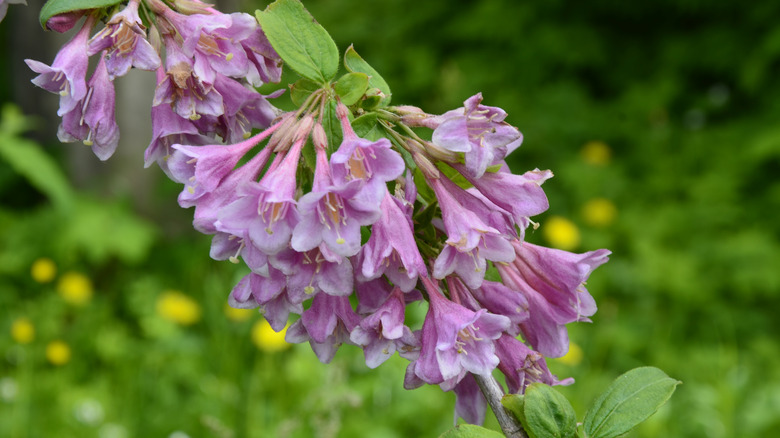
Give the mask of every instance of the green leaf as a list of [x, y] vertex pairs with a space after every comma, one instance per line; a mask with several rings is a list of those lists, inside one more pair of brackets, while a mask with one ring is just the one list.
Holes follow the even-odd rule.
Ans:
[[460, 173], [452, 167], [445, 163], [438, 160], [435, 164], [438, 169], [458, 186], [464, 189], [468, 189], [474, 186]]
[[290, 98], [295, 106], [300, 107], [312, 93], [320, 89], [320, 85], [308, 79], [304, 78], [300, 79], [290, 86], [291, 93]]
[[478, 426], [469, 424], [462, 424], [456, 426], [443, 434], [438, 438], [502, 438], [505, 436], [498, 432]]
[[367, 113], [355, 119], [351, 124], [355, 132], [359, 137], [374, 141], [384, 137], [384, 128], [379, 124], [376, 113]]
[[517, 419], [523, 423], [525, 423], [525, 419], [523, 411], [524, 401], [524, 395], [520, 394], [507, 394], [502, 397], [501, 402], [504, 407], [505, 408], [514, 415]]
[[526, 429], [536, 438], [570, 438], [576, 436], [577, 421], [575, 412], [569, 401], [561, 394], [551, 387], [542, 383], [533, 383], [527, 387], [524, 398], [523, 409]]
[[15, 106], [6, 105], [3, 109], [0, 127], [0, 158], [8, 162], [14, 171], [26, 178], [31, 185], [48, 197], [55, 207], [62, 210], [69, 210], [73, 203], [74, 194], [67, 179], [52, 157], [47, 154], [38, 144], [16, 135], [27, 128], [27, 121]]
[[351, 45], [346, 51], [344, 57], [344, 64], [347, 70], [351, 72], [359, 72], [367, 74], [369, 77], [369, 87], [375, 88], [379, 89], [384, 96], [381, 100], [381, 106], [388, 106], [391, 100], [391, 91], [388, 85], [378, 72], [371, 67], [354, 49]]
[[340, 98], [343, 104], [350, 106], [358, 102], [358, 101], [365, 93], [368, 88], [369, 82], [369, 78], [367, 74], [358, 72], [344, 74], [335, 84], [334, 89]]
[[338, 70], [339, 56], [337, 46], [326, 30], [316, 22], [300, 1], [296, 0], [278, 0], [271, 4], [263, 11], [257, 11], [256, 16], [271, 44], [276, 51], [287, 65], [303, 77], [322, 84], [326, 84], [335, 77]]
[[418, 168], [414, 168], [413, 179], [418, 191], [418, 197], [422, 198], [427, 205], [433, 204], [437, 199], [432, 189], [428, 184], [422, 172]]
[[39, 17], [40, 23], [42, 27], [46, 28], [46, 22], [54, 16], [65, 13], [74, 11], [83, 10], [103, 8], [109, 7], [120, 3], [124, 0], [49, 0], [44, 5], [41, 10]]
[[102, 263], [115, 256], [124, 263], [138, 263], [144, 260], [147, 256], [157, 235], [158, 230], [154, 225], [134, 215], [132, 211], [117, 202], [107, 202], [95, 200], [88, 198], [77, 199], [75, 211], [59, 238], [63, 247], [79, 249], [83, 251], [87, 259], [94, 263]]
[[589, 438], [612, 438], [624, 434], [649, 417], [670, 398], [680, 381], [671, 378], [658, 368], [650, 367], [640, 367], [627, 372], [616, 379], [596, 400], [586, 414], [584, 421], [584, 430]]
[[337, 106], [336, 101], [331, 99], [326, 103], [324, 108], [322, 124], [328, 140], [328, 151], [331, 152], [336, 150], [342, 142], [343, 137], [343, 133], [341, 128], [341, 124], [338, 118], [336, 107]]

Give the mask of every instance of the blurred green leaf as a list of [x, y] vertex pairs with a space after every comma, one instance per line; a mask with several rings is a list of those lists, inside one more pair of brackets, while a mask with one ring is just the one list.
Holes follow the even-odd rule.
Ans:
[[658, 368], [652, 367], [640, 367], [629, 371], [617, 378], [596, 400], [586, 414], [584, 421], [584, 429], [588, 438], [614, 438], [627, 432], [649, 417], [670, 398], [676, 388], [681, 382], [671, 378]]
[[137, 263], [141, 261], [148, 255], [157, 233], [156, 227], [137, 217], [117, 203], [108, 203], [81, 197], [77, 202], [73, 215], [68, 222], [60, 237], [63, 246], [81, 249], [92, 263], [100, 263], [106, 261], [110, 256], [115, 256], [126, 263]]
[[4, 105], [2, 113], [2, 122], [0, 126], [0, 157], [9, 163], [14, 170], [28, 180], [31, 185], [47, 196], [58, 209], [66, 211], [72, 207], [74, 194], [67, 179], [53, 159], [43, 151], [41, 147], [34, 142], [18, 136], [28, 125], [24, 117], [17, 108], [11, 105]]
[[279, 55], [289, 67], [305, 78], [323, 84], [334, 78], [338, 70], [339, 58], [337, 46], [326, 30], [316, 22], [300, 1], [296, 0], [277, 0], [262, 11], [257, 11], [256, 16], [271, 44]]

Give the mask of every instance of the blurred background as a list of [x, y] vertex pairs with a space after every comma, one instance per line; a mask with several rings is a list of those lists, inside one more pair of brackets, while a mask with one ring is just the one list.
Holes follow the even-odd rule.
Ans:
[[[417, 105], [432, 113], [446, 112], [481, 90], [485, 104], [504, 108], [526, 139], [510, 160], [514, 172], [550, 168], [556, 176], [544, 184], [551, 206], [529, 241], [577, 252], [609, 247], [612, 261], [597, 270], [587, 285], [601, 307], [590, 324], [571, 325], [571, 354], [548, 365], [560, 377], [575, 377], [577, 384], [561, 389], [573, 402], [580, 420], [592, 399], [621, 373], [639, 365], [653, 365], [683, 382], [669, 403], [628, 437], [771, 437], [780, 428], [780, 221], [780, 3], [774, 1], [664, 0], [632, 2], [597, 0], [586, 2], [307, 0], [305, 4], [343, 50], [350, 44], [383, 75], [393, 90], [393, 102]], [[360, 350], [345, 346], [328, 367], [319, 363], [307, 345], [289, 346], [274, 335], [258, 314], [227, 309], [227, 293], [243, 273], [237, 266], [208, 259], [209, 239], [191, 230], [191, 211], [179, 209], [175, 200], [179, 189], [155, 168], [143, 169], [142, 156], [151, 134], [147, 120], [154, 87], [153, 74], [139, 71], [117, 81], [121, 142], [118, 154], [103, 164], [80, 144], [62, 145], [56, 141], [56, 97], [32, 85], [24, 57], [50, 63], [60, 45], [71, 37], [42, 32], [36, 21], [41, 2], [29, 0], [29, 6], [11, 5], [0, 30], [0, 366], [0, 436], [17, 437], [364, 437], [436, 436], [451, 426], [454, 396], [435, 387], [403, 391], [404, 360], [395, 358], [374, 371], [366, 369]], [[223, 11], [263, 9], [267, 2], [221, 2]]]

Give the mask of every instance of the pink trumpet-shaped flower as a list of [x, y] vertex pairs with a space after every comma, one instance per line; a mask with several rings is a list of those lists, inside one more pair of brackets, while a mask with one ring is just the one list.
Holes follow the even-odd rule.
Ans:
[[445, 298], [433, 281], [426, 277], [421, 277], [428, 293], [430, 307], [422, 327], [422, 348], [413, 372], [426, 383], [439, 384], [447, 382], [447, 386], [453, 386], [468, 372], [488, 376], [500, 361], [495, 354], [493, 341], [509, 328], [510, 320], [505, 316], [489, 314], [483, 308], [475, 312]]
[[97, 157], [101, 160], [106, 160], [112, 156], [115, 151], [119, 141], [119, 130], [115, 118], [115, 93], [114, 86], [107, 71], [104, 57], [101, 58], [88, 84], [88, 92], [82, 102], [72, 110], [64, 114], [62, 122], [58, 130], [58, 138], [63, 142], [70, 142], [81, 140], [86, 145], [90, 146]]
[[56, 56], [51, 66], [29, 59], [24, 60], [28, 66], [39, 75], [32, 80], [34, 84], [46, 90], [60, 95], [60, 105], [57, 115], [62, 116], [70, 112], [79, 105], [87, 93], [86, 75], [88, 66], [87, 44], [90, 32], [95, 22], [95, 16], [90, 14], [81, 29], [68, 43], [63, 46]]
[[160, 66], [161, 62], [160, 58], [156, 51], [146, 39], [145, 29], [138, 14], [138, 7], [141, 0], [131, 0], [126, 7], [111, 18], [104, 29], [90, 39], [87, 53], [91, 56], [106, 49], [106, 66], [111, 79], [125, 75], [131, 67], [149, 71], [154, 70]]

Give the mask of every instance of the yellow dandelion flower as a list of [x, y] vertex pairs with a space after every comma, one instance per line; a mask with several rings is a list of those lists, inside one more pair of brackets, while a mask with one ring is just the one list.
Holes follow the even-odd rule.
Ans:
[[35, 334], [35, 329], [32, 323], [28, 318], [20, 317], [13, 321], [11, 327], [11, 336], [14, 341], [20, 344], [29, 344], [34, 340]]
[[611, 150], [607, 144], [601, 141], [590, 141], [585, 144], [581, 150], [581, 157], [586, 163], [597, 166], [603, 166], [609, 164], [611, 157]]
[[252, 328], [251, 334], [251, 338], [254, 344], [261, 350], [267, 352], [277, 352], [287, 349], [290, 345], [285, 340], [286, 327], [279, 332], [275, 332], [266, 319], [261, 319], [256, 322]]
[[225, 303], [224, 310], [225, 315], [231, 320], [238, 322], [246, 321], [258, 312], [254, 309], [243, 309], [231, 307], [229, 304]]
[[568, 219], [558, 216], [551, 216], [542, 225], [542, 233], [544, 237], [553, 247], [564, 250], [572, 250], [577, 248], [580, 243], [580, 232], [576, 225]]
[[198, 303], [190, 297], [179, 291], [167, 290], [162, 293], [158, 298], [156, 304], [156, 311], [161, 317], [165, 319], [181, 325], [191, 325], [199, 321], [201, 316], [201, 309]]
[[617, 215], [617, 207], [610, 201], [603, 198], [595, 198], [586, 202], [582, 209], [582, 215], [585, 222], [589, 225], [596, 227], [605, 227], [611, 225], [614, 221]]
[[46, 283], [50, 282], [55, 278], [57, 270], [56, 264], [49, 258], [42, 257], [35, 260], [31, 267], [30, 273], [33, 280], [39, 283]]
[[575, 343], [571, 342], [568, 351], [564, 356], [557, 359], [556, 360], [562, 363], [571, 366], [575, 366], [582, 362], [583, 356], [583, 350]]
[[60, 366], [68, 363], [71, 357], [71, 349], [66, 343], [60, 340], [56, 340], [49, 343], [46, 348], [45, 355], [48, 361], [53, 365]]
[[65, 273], [60, 279], [57, 286], [57, 290], [60, 295], [67, 303], [78, 306], [82, 306], [86, 304], [91, 300], [93, 293], [93, 288], [91, 280], [83, 274], [78, 272], [71, 271]]

